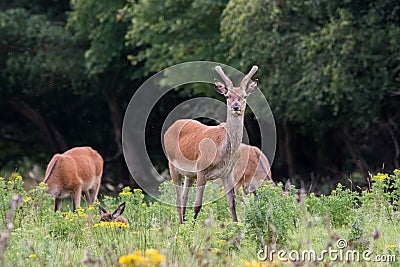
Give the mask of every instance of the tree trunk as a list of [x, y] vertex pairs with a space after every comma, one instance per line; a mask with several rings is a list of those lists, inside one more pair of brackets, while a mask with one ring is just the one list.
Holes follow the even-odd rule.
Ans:
[[122, 144], [122, 117], [120, 109], [118, 104], [116, 100], [116, 94], [110, 89], [106, 89], [106, 99], [110, 110], [111, 116], [112, 121], [114, 129], [114, 139], [117, 149], [116, 153], [110, 158], [107, 160], [111, 161], [114, 160], [118, 158], [123, 155]]
[[117, 101], [116, 102], [117, 97], [115, 93], [111, 88], [114, 88], [110, 85], [105, 91], [105, 95], [108, 105], [114, 130], [114, 139], [116, 147], [116, 151], [114, 155], [105, 159], [106, 162], [116, 162], [116, 166], [119, 166], [118, 171], [120, 180], [118, 181], [126, 185], [135, 186], [131, 177], [123, 155], [122, 140], [122, 122], [123, 122], [121, 109]]
[[394, 164], [395, 168], [400, 168], [400, 159], [399, 161], [400, 155], [400, 148], [398, 140], [397, 142], [397, 137], [395, 131], [398, 130], [397, 126], [393, 119], [391, 118], [389, 118], [387, 127], [390, 135], [392, 139], [395, 152], [394, 155]]
[[359, 172], [364, 176], [362, 177], [367, 177], [368, 175], [369, 166], [367, 164], [365, 160], [362, 156], [360, 151], [358, 147], [354, 145], [354, 143], [352, 140], [352, 136], [347, 132], [349, 131], [345, 130], [345, 136], [344, 141], [345, 139], [345, 144], [352, 157], [353, 160], [357, 167]]
[[29, 120], [41, 130], [41, 135], [43, 139], [50, 147], [53, 153], [62, 152], [68, 148], [64, 139], [60, 133], [55, 127], [54, 125], [47, 121], [42, 114], [36, 110], [23, 100], [18, 98], [14, 98], [8, 101], [19, 113]]
[[287, 120], [283, 121], [284, 141], [284, 146], [285, 154], [286, 164], [288, 168], [288, 174], [289, 178], [293, 178], [296, 174], [295, 159], [294, 160], [293, 150], [291, 146], [291, 135], [289, 127], [289, 124]]

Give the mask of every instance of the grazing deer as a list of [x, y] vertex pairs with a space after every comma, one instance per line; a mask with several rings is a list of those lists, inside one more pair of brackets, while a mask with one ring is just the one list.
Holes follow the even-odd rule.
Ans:
[[101, 214], [100, 222], [120, 222], [126, 224], [128, 224], [127, 220], [123, 217], [121, 216], [124, 211], [126, 203], [127, 202], [123, 202], [123, 203], [119, 205], [117, 209], [112, 213], [107, 212], [104, 207], [100, 206], [99, 207]]
[[[257, 80], [249, 82], [251, 78], [259, 68], [254, 65], [251, 70], [242, 80], [239, 87], [234, 87], [232, 82], [225, 74], [219, 65], [215, 69], [220, 76], [224, 80], [225, 84], [214, 78], [214, 83], [216, 91], [225, 96], [227, 100], [227, 115], [226, 124], [215, 126], [207, 126], [197, 121], [189, 119], [182, 119], [175, 122], [168, 128], [164, 135], [164, 146], [169, 162], [169, 166], [170, 174], [176, 189], [176, 205], [180, 220], [180, 224], [184, 222], [189, 190], [196, 180], [197, 186], [194, 207], [194, 218], [196, 219], [201, 208], [206, 181], [221, 178], [223, 183], [224, 189], [233, 221], [237, 221], [233, 184], [232, 170], [237, 158], [237, 151], [242, 140], [243, 134], [243, 122], [247, 96], [255, 91], [258, 84]], [[185, 176], [183, 188], [181, 175]]]
[[233, 171], [234, 180], [235, 188], [235, 193], [237, 193], [239, 188], [243, 185], [243, 190], [246, 195], [254, 192], [260, 185], [263, 180], [272, 182], [269, 160], [267, 158], [260, 149], [254, 146], [247, 145], [242, 143], [239, 148], [238, 152], [239, 156]]
[[48, 193], [54, 197], [54, 210], [56, 211], [60, 210], [62, 199], [72, 196], [73, 208], [74, 212], [80, 204], [82, 192], [83, 192], [89, 204], [91, 204], [96, 201], [100, 186], [104, 160], [98, 153], [98, 152], [89, 147], [77, 147], [67, 151], [62, 154], [58, 154], [54, 155], [47, 167], [46, 174], [44, 181], [48, 186]]

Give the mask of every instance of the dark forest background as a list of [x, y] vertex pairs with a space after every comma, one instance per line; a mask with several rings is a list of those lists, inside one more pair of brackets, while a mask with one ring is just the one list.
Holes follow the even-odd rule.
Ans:
[[[367, 185], [368, 172], [389, 171], [400, 166], [400, 2], [395, 0], [368, 1], [364, 0], [307, 0], [301, 1], [279, 0], [172, 0], [159, 1], [109, 0], [17, 0], [0, 2], [0, 176], [6, 176], [15, 171], [39, 180], [43, 179], [43, 172], [53, 153], [62, 152], [74, 146], [89, 145], [99, 151], [106, 161], [103, 182], [112, 185], [134, 185], [125, 164], [121, 144], [121, 131], [124, 112], [135, 90], [151, 75], [171, 65], [187, 61], [202, 60], [221, 62], [246, 72], [254, 63], [261, 68], [257, 75], [274, 114], [277, 128], [277, 152], [272, 168], [275, 181], [284, 181], [289, 177], [298, 187], [304, 184], [316, 191], [326, 191], [337, 182]], [[182, 88], [164, 97], [157, 106], [148, 123], [147, 138], [151, 140], [148, 149], [154, 163], [161, 172], [168, 166], [159, 142], [162, 119], [180, 102], [197, 95], [218, 96], [207, 87]], [[253, 116], [248, 112], [245, 123], [252, 145], [260, 145]]]

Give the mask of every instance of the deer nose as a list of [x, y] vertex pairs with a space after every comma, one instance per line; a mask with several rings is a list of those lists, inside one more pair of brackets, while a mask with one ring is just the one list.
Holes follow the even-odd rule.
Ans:
[[238, 103], [234, 103], [232, 106], [232, 109], [235, 111], [239, 111], [240, 109], [240, 105]]

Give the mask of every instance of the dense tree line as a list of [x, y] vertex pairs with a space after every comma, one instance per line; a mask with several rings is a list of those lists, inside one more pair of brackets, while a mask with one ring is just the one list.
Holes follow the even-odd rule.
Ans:
[[[129, 183], [129, 177], [122, 154], [121, 131], [124, 112], [130, 98], [143, 81], [151, 75], [171, 65], [192, 60], [205, 60], [221, 62], [245, 71], [254, 63], [260, 66], [261, 89], [268, 99], [276, 120], [278, 137], [277, 152], [272, 171], [277, 180], [289, 177], [316, 184], [334, 182], [350, 173], [353, 179], [365, 177], [370, 170], [400, 168], [400, 113], [398, 107], [400, 101], [400, 2], [392, 0], [372, 1], [349, 0], [317, 1], [238, 0], [110, 1], [82, 0], [61, 1], [41, 0], [3, 1], [0, 5], [0, 168], [4, 173], [15, 168], [23, 168], [22, 160], [24, 156], [44, 167], [52, 154], [73, 146], [87, 144], [97, 149], [106, 158], [106, 173], [111, 182]], [[148, 147], [152, 157], [160, 171], [167, 166], [159, 141], [161, 120], [180, 100], [197, 95], [217, 96], [206, 87], [182, 88], [160, 102], [156, 111], [159, 115], [150, 118], [148, 137], [157, 140]], [[253, 116], [248, 113], [245, 124], [253, 144], [260, 145]]]

